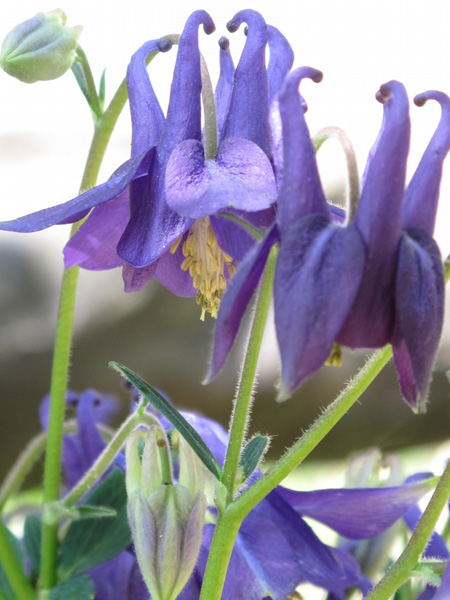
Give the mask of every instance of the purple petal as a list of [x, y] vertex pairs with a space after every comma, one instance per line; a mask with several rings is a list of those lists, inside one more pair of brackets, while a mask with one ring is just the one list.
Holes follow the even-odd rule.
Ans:
[[274, 282], [275, 321], [282, 362], [282, 388], [278, 399], [288, 398], [305, 378], [314, 373], [326, 360], [353, 303], [360, 284], [365, 262], [365, 248], [359, 233], [354, 225], [344, 228], [329, 225], [327, 217], [316, 215], [299, 221], [287, 231], [281, 241]]
[[86, 572], [93, 580], [95, 585], [95, 596], [94, 600], [148, 600], [149, 596], [148, 591], [143, 583], [142, 588], [137, 595], [130, 596], [129, 593], [130, 580], [136, 565], [136, 560], [128, 551], [124, 551], [112, 559]]
[[267, 27], [267, 36], [270, 53], [269, 63], [267, 68], [268, 88], [268, 93], [269, 107], [273, 100], [279, 90], [286, 76], [291, 69], [294, 61], [294, 53], [288, 41], [278, 29], [269, 25]]
[[221, 369], [232, 347], [238, 331], [247, 306], [263, 273], [267, 258], [272, 247], [279, 240], [277, 227], [273, 226], [264, 239], [255, 246], [240, 265], [236, 273], [229, 282], [225, 293], [222, 299], [218, 315], [215, 331], [214, 344], [210, 368], [204, 382], [210, 382]]
[[335, 548], [329, 547], [330, 552], [334, 556], [336, 560], [343, 568], [345, 572], [345, 580], [332, 581], [327, 587], [331, 593], [326, 600], [344, 600], [347, 598], [346, 589], [356, 587], [361, 590], [364, 596], [369, 592], [372, 587], [371, 583], [361, 572], [360, 566], [355, 558], [351, 554], [340, 548]]
[[193, 139], [201, 141], [201, 103], [200, 98], [202, 86], [200, 68], [200, 54], [198, 44], [198, 29], [201, 23], [206, 34], [210, 34], [215, 30], [215, 26], [211, 18], [205, 10], [197, 10], [189, 16], [180, 39], [171, 89], [170, 100], [164, 129], [158, 147], [158, 157], [164, 166], [176, 145], [187, 139]]
[[423, 229], [408, 229], [401, 239], [396, 284], [396, 304], [397, 324], [393, 342], [394, 358], [399, 376], [402, 393], [409, 404], [416, 412], [424, 412], [428, 387], [442, 329], [444, 304], [444, 279], [439, 249], [434, 241]]
[[185, 258], [182, 253], [182, 242], [173, 255], [169, 250], [165, 252], [158, 261], [155, 276], [162, 285], [178, 296], [183, 297], [192, 297], [196, 295], [196, 290], [193, 285], [193, 280], [188, 271], [182, 271], [181, 266]]
[[167, 40], [152, 40], [147, 42], [133, 54], [127, 70], [127, 83], [132, 125], [132, 142], [131, 157], [135, 156], [149, 148], [157, 145], [163, 129], [165, 118], [150, 81], [146, 66], [147, 56], [153, 52], [168, 51], [173, 45]]
[[25, 233], [38, 231], [59, 223], [79, 213], [112, 200], [126, 188], [140, 169], [148, 166], [153, 159], [155, 149], [152, 149], [128, 161], [118, 168], [107, 182], [91, 189], [77, 197], [63, 204], [48, 208], [11, 221], [0, 222], [0, 229], [8, 231], [25, 232]]
[[220, 53], [220, 73], [218, 82], [215, 91], [216, 117], [219, 143], [221, 141], [223, 129], [227, 118], [232, 94], [234, 79], [234, 66], [229, 47], [229, 41], [225, 36], [219, 39]]
[[379, 135], [371, 151], [363, 178], [363, 185], [355, 220], [367, 244], [371, 260], [377, 261], [379, 257], [391, 257], [398, 245], [402, 226], [403, 199], [405, 186], [406, 163], [409, 148], [410, 132], [409, 107], [408, 100], [404, 86], [400, 82], [393, 81], [381, 86], [376, 98], [384, 104], [383, 121]]
[[157, 262], [156, 261], [146, 267], [136, 268], [126, 263], [124, 264], [122, 273], [124, 282], [124, 286], [125, 292], [139, 291], [144, 288], [155, 275], [157, 266]]
[[68, 269], [75, 265], [90, 270], [105, 270], [115, 268], [122, 265], [124, 261], [117, 255], [117, 245], [129, 219], [129, 194], [127, 188], [106, 204], [94, 208], [88, 218], [66, 245], [63, 252], [65, 265]]
[[[249, 251], [255, 245], [256, 241], [255, 237], [244, 229], [240, 224], [235, 222], [228, 218], [216, 215], [211, 215], [210, 220], [220, 248], [238, 262], [242, 262]], [[274, 223], [276, 215], [274, 205], [268, 209], [250, 213], [229, 208], [222, 212], [234, 215], [247, 222], [260, 231], [267, 229]]]
[[299, 515], [310, 517], [327, 525], [344, 537], [358, 540], [378, 536], [399, 519], [404, 516], [407, 511], [419, 501], [421, 497], [432, 489], [431, 482], [426, 480], [395, 487], [377, 488], [329, 489], [310, 492], [299, 492], [281, 487], [276, 488], [278, 493]]
[[[423, 558], [446, 560], [450, 558], [450, 553], [447, 547], [445, 539], [435, 531], [434, 531], [428, 541], [425, 549], [422, 555]], [[403, 517], [404, 520], [411, 531], [414, 531], [423, 514], [418, 505], [416, 505], [411, 507]]]
[[205, 162], [202, 143], [192, 140], [187, 140], [176, 147], [169, 160], [166, 172], [166, 199], [169, 206], [178, 213], [193, 218], [198, 218], [211, 215], [228, 206], [251, 212], [267, 209], [277, 199], [277, 191], [272, 167], [267, 157], [258, 146], [244, 139], [228, 138], [220, 146], [215, 160]]
[[441, 105], [442, 111], [441, 119], [437, 129], [430, 142], [408, 187], [405, 194], [404, 207], [404, 227], [419, 227], [424, 229], [431, 235], [433, 234], [435, 222], [443, 162], [450, 148], [450, 100], [447, 95], [436, 91], [430, 91], [416, 96], [414, 101], [418, 106], [422, 106], [430, 99], [436, 100]]
[[298, 89], [300, 81], [305, 78], [309, 78], [316, 82], [322, 81], [322, 72], [306, 67], [302, 67], [289, 74], [279, 95], [279, 106], [283, 127], [283, 149], [284, 153], [283, 182], [279, 201], [278, 218], [281, 236], [296, 220], [311, 214], [319, 214], [328, 215], [328, 206], [321, 185], [316, 160], [315, 152], [306, 123]]
[[248, 24], [248, 31], [245, 45], [234, 75], [234, 84], [228, 116], [224, 129], [222, 139], [232, 137], [244, 138], [253, 142], [261, 148], [270, 159], [271, 153], [270, 131], [268, 120], [268, 92], [267, 75], [265, 61], [265, 49], [267, 41], [267, 35], [266, 24], [263, 18], [258, 12], [251, 10], [244, 10], [237, 13], [226, 26], [230, 32], [235, 32], [244, 21]]
[[191, 412], [181, 411], [182, 414], [190, 424], [197, 431], [213, 454], [219, 464], [223, 466], [224, 463], [226, 450], [228, 446], [228, 434], [226, 431], [220, 424], [213, 420]]
[[444, 572], [441, 582], [441, 584], [436, 593], [434, 600], [447, 600], [450, 596], [450, 562], [449, 562]]

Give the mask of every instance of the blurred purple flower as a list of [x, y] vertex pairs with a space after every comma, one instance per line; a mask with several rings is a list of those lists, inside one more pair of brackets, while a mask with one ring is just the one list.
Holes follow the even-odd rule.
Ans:
[[[319, 490], [314, 492], [298, 492], [279, 486], [256, 507], [244, 521], [237, 538], [223, 595], [224, 600], [261, 600], [269, 596], [277, 600], [282, 600], [302, 582], [310, 582], [333, 593], [336, 599], [344, 598], [346, 588], [358, 586], [365, 593], [371, 585], [361, 574], [358, 564], [348, 552], [324, 545], [301, 517], [306, 516], [324, 523], [347, 538], [357, 540], [377, 536], [405, 514], [430, 488], [429, 483], [424, 479], [393, 488]], [[77, 416], [79, 432], [69, 438], [65, 435], [64, 470], [67, 481], [76, 481], [80, 473], [80, 462], [86, 469], [105, 446], [94, 424], [107, 421], [114, 403], [110, 397], [87, 391], [80, 395], [78, 403], [76, 394], [71, 394], [69, 401], [79, 412], [87, 414], [91, 409], [91, 420]], [[94, 581], [97, 589], [96, 600], [147, 600], [148, 594], [137, 570], [134, 554], [128, 549], [104, 564], [87, 572]], [[227, 433], [217, 422], [185, 411], [184, 416], [203, 438], [219, 462], [223, 465], [228, 439]], [[214, 528], [213, 524], [205, 524], [199, 561], [192, 577], [180, 596], [180, 600], [198, 600], [202, 581]], [[45, 424], [48, 413], [48, 404], [45, 400], [41, 409], [41, 418]], [[124, 468], [123, 457], [120, 453], [117, 463]], [[87, 462], [80, 452], [82, 448], [90, 458]], [[214, 518], [215, 510], [212, 506], [210, 515]], [[164, 426], [170, 428], [169, 424], [162, 419]]]
[[[189, 18], [180, 39], [167, 116], [164, 116], [149, 79], [144, 62], [150, 53], [169, 50], [171, 42], [164, 39], [148, 41], [132, 57], [127, 74], [133, 132], [131, 159], [119, 168], [107, 182], [87, 191], [71, 201], [12, 221], [0, 223], [0, 229], [27, 232], [36, 231], [58, 223], [74, 222], [92, 211], [86, 221], [64, 249], [66, 267], [79, 265], [87, 269], [100, 270], [122, 266], [126, 291], [139, 290], [154, 277], [179, 296], [196, 296], [203, 309], [215, 315], [228, 279], [233, 273], [235, 261], [241, 261], [255, 239], [241, 226], [217, 213], [226, 211], [259, 227], [269, 226], [274, 217], [273, 205], [278, 195], [272, 158], [272, 145], [269, 121], [269, 100], [274, 98], [293, 61], [293, 52], [279, 31], [267, 25], [260, 14], [249, 9], [238, 13], [228, 24], [229, 31], [236, 31], [242, 22], [247, 22], [247, 40], [238, 65], [235, 70], [225, 37], [220, 40], [221, 70], [215, 96], [219, 143], [215, 157], [206, 156], [201, 128], [201, 101], [202, 81], [198, 43], [198, 28], [201, 23], [207, 35], [216, 28], [206, 11], [196, 11]], [[266, 70], [265, 51], [268, 43], [271, 56]]]
[[377, 140], [371, 151], [363, 178], [361, 196], [354, 221], [343, 227], [334, 223], [321, 186], [314, 151], [304, 117], [304, 109], [297, 90], [300, 80], [307, 77], [320, 82], [321, 72], [304, 67], [288, 75], [278, 98], [283, 127], [284, 175], [278, 205], [277, 220], [260, 243], [249, 252], [229, 286], [223, 300], [216, 328], [215, 341], [209, 379], [215, 376], [221, 368], [233, 344], [245, 310], [260, 279], [270, 250], [278, 241], [280, 246], [274, 282], [275, 321], [282, 362], [282, 388], [279, 394], [280, 400], [289, 397], [298, 386], [325, 362], [335, 342], [353, 348], [377, 348], [391, 342], [403, 396], [411, 407], [419, 412], [424, 410], [428, 386], [442, 328], [444, 293], [443, 271], [439, 250], [432, 237], [434, 226], [443, 161], [450, 147], [450, 99], [440, 92], [427, 92], [416, 97], [415, 103], [422, 106], [429, 98], [438, 101], [442, 108], [442, 119], [406, 191], [404, 187], [410, 132], [407, 97], [403, 85], [394, 81], [381, 86], [376, 98], [385, 105], [383, 123]]

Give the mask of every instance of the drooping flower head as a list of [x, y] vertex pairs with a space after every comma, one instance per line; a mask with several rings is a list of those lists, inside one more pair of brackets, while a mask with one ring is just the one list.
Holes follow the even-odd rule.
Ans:
[[321, 186], [314, 151], [304, 117], [304, 108], [297, 91], [298, 82], [305, 77], [320, 79], [318, 72], [302, 67], [288, 76], [279, 95], [279, 105], [283, 126], [284, 173], [276, 223], [242, 263], [224, 298], [217, 325], [214, 350], [209, 379], [219, 371], [235, 339], [244, 311], [261, 276], [271, 247], [279, 241], [280, 247], [274, 282], [275, 320], [282, 362], [282, 386], [278, 397], [286, 398], [327, 360], [334, 342], [355, 348], [377, 348], [391, 342], [403, 395], [413, 409], [424, 410], [428, 385], [442, 327], [444, 289], [442, 265], [438, 248], [432, 237], [443, 161], [450, 147], [450, 99], [440, 92], [428, 92], [416, 97], [419, 106], [429, 99], [436, 99], [442, 106], [441, 121], [406, 192], [404, 187], [410, 130], [407, 95], [402, 84], [391, 82], [381, 87], [376, 99], [384, 104], [383, 125], [370, 155], [363, 178], [361, 196], [354, 221], [342, 226], [334, 221]]
[[[133, 130], [131, 159], [119, 168], [107, 182], [64, 204], [0, 225], [0, 229], [27, 232], [39, 230], [54, 224], [75, 221], [91, 211], [87, 220], [65, 247], [65, 266], [79, 265], [87, 269], [100, 270], [122, 266], [126, 291], [139, 290], [154, 277], [179, 296], [196, 296], [203, 309], [215, 316], [228, 280], [234, 272], [236, 261], [241, 261], [255, 239], [241, 226], [219, 214], [226, 211], [259, 227], [269, 225], [274, 216], [272, 205], [277, 197], [277, 187], [272, 159], [273, 142], [269, 122], [269, 107], [293, 61], [292, 49], [279, 31], [267, 25], [260, 14], [250, 9], [236, 14], [228, 25], [230, 32], [236, 31], [242, 23], [247, 22], [247, 40], [238, 64], [234, 69], [227, 38], [220, 39], [221, 70], [215, 96], [219, 145], [210, 144], [216, 132], [201, 131], [201, 94], [207, 89], [207, 73], [202, 69], [198, 41], [198, 29], [201, 24], [208, 35], [214, 30], [214, 24], [206, 11], [197, 11], [190, 16], [180, 38], [167, 116], [163, 115], [144, 64], [149, 53], [169, 50], [172, 42], [167, 39], [153, 40], [143, 45], [132, 57], [127, 74], [127, 81]], [[265, 54], [268, 44], [271, 57], [266, 69]]]

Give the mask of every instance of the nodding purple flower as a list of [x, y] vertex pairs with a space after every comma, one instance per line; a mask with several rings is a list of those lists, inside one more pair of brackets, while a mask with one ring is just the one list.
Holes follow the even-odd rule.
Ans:
[[444, 296], [444, 277], [439, 250], [432, 237], [436, 213], [443, 161], [450, 147], [450, 99], [441, 92], [427, 92], [416, 97], [415, 102], [420, 106], [430, 99], [436, 100], [443, 107], [441, 120], [406, 191], [405, 178], [410, 132], [408, 99], [402, 83], [392, 81], [382, 86], [376, 97], [384, 106], [383, 124], [377, 140], [371, 151], [362, 182], [361, 196], [354, 220], [344, 226], [334, 223], [321, 186], [314, 151], [304, 117], [304, 108], [298, 92], [298, 84], [305, 77], [320, 81], [320, 72], [304, 67], [289, 74], [279, 95], [279, 106], [283, 127], [284, 175], [278, 203], [277, 220], [260, 243], [251, 250], [240, 266], [223, 299], [216, 329], [215, 342], [209, 379], [218, 374], [232, 346], [246, 307], [260, 279], [271, 247], [279, 242], [279, 252], [274, 282], [275, 321], [282, 362], [282, 386], [278, 397], [285, 399], [325, 362], [335, 342], [353, 348], [379, 348], [391, 342], [403, 396], [413, 409], [419, 412], [424, 410], [430, 376], [442, 329]]
[[[153, 40], [143, 45], [132, 57], [127, 73], [127, 81], [133, 130], [131, 158], [116, 171], [107, 182], [87, 191], [69, 202], [0, 225], [3, 230], [27, 232], [35, 231], [60, 223], [73, 222], [90, 213], [86, 221], [64, 248], [65, 263], [68, 268], [77, 265], [94, 271], [122, 266], [126, 292], [140, 290], [154, 277], [179, 296], [196, 296], [203, 310], [215, 315], [228, 280], [234, 272], [236, 261], [240, 261], [255, 241], [247, 230], [219, 213], [229, 213], [251, 223], [258, 228], [270, 225], [274, 217], [273, 207], [277, 194], [269, 117], [269, 102], [275, 98], [283, 79], [292, 66], [293, 52], [279, 31], [267, 25], [260, 14], [252, 10], [241, 11], [227, 24], [230, 32], [236, 31], [244, 21], [248, 24], [246, 43], [236, 69], [231, 58], [228, 39], [223, 38], [219, 41], [221, 69], [215, 96], [219, 147], [210, 149], [204, 140], [201, 128], [201, 94], [203, 84], [197, 31], [201, 24], [208, 35], [216, 29], [209, 15], [201, 10], [193, 13], [188, 19], [180, 39], [168, 110], [165, 118], [154, 92], [145, 65], [149, 53], [169, 50], [172, 44], [168, 39]], [[265, 52], [268, 44], [271, 57], [266, 69]]]

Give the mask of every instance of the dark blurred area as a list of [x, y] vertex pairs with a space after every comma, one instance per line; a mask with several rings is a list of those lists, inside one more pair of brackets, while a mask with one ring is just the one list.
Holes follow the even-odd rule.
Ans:
[[[117, 416], [118, 421], [125, 416], [129, 408], [128, 394], [118, 374], [107, 368], [110, 360], [125, 364], [171, 397], [177, 408], [191, 409], [218, 420], [227, 428], [246, 334], [244, 330], [223, 372], [211, 385], [203, 386], [201, 381], [206, 372], [214, 325], [214, 320], [199, 321], [200, 310], [193, 299], [178, 299], [155, 281], [140, 294], [138, 303], [122, 292], [120, 270], [106, 274], [81, 272], [81, 279], [87, 278], [91, 285], [83, 289], [76, 313], [76, 332], [71, 364], [70, 390], [79, 391], [90, 388], [117, 395], [122, 401], [123, 412]], [[0, 448], [1, 455], [0, 474], [1, 480], [28, 440], [39, 431], [38, 409], [41, 399], [48, 393], [51, 365], [55, 317], [54, 286], [46, 278], [47, 265], [42, 265], [37, 258], [2, 244], [0, 248], [0, 380], [1, 393]], [[415, 416], [402, 400], [394, 368], [390, 364], [311, 456], [310, 460], [345, 457], [356, 450], [376, 445], [386, 452], [448, 438], [450, 433], [449, 384], [442, 368], [434, 374], [427, 415]], [[362, 364], [367, 352], [355, 353], [345, 350], [342, 368], [324, 367], [301, 388], [290, 401], [280, 404], [275, 403], [276, 364], [271, 375], [266, 363], [255, 399], [251, 430], [273, 435], [270, 458], [275, 458], [300, 435], [335, 397]], [[124, 311], [94, 308], [104, 294], [109, 294], [109, 306], [123, 303]], [[105, 275], [113, 281], [112, 292], [103, 283]], [[28, 484], [38, 482], [38, 468]]]

